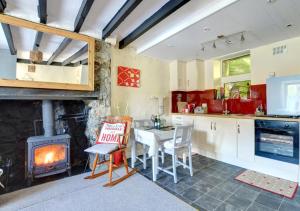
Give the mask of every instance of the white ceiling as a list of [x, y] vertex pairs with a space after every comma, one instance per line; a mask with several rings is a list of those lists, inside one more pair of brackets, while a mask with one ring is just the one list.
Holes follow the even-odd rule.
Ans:
[[[298, 36], [300, 36], [300, 0], [277, 0], [273, 3], [269, 4], [266, 0], [192, 0], [166, 18], [128, 46], [132, 48], [137, 49], [145, 55], [162, 59], [170, 60], [177, 59], [183, 60], [212, 58], [262, 45], [276, 41]], [[95, 0], [93, 5], [81, 29], [80, 33], [86, 34], [97, 38], [101, 38], [103, 28], [127, 0], [113, 0], [105, 1]], [[53, 26], [69, 30], [73, 30], [75, 19], [81, 5], [82, 0], [48, 0], [48, 18], [47, 25]], [[135, 9], [120, 25], [111, 35], [119, 40], [126, 36], [167, 2], [169, 0], [144, 0]], [[5, 13], [11, 15], [33, 21], [38, 22], [37, 8], [38, 0], [8, 0]], [[34, 40], [35, 32], [29, 30], [12, 28], [12, 31], [19, 57], [28, 57], [28, 53], [19, 53], [31, 50]], [[201, 44], [208, 41], [216, 39], [216, 36], [221, 34], [226, 35], [236, 33], [242, 31], [246, 31], [245, 36], [246, 40], [241, 44], [239, 35], [232, 39], [233, 44], [229, 45], [224, 44], [224, 40], [216, 42], [217, 49], [213, 49], [210, 44], [206, 44], [204, 53], [201, 49]], [[41, 44], [41, 48], [44, 52], [44, 59], [47, 60], [58, 46], [63, 38], [58, 36], [44, 35]], [[73, 41], [62, 54], [54, 61], [62, 61], [80, 49], [85, 44]], [[0, 29], [0, 49], [8, 49], [8, 47], [1, 26]], [[287, 29], [286, 24], [293, 24], [293, 28]], [[206, 32], [203, 30], [206, 26], [210, 30]], [[179, 32], [173, 35], [174, 32]]]

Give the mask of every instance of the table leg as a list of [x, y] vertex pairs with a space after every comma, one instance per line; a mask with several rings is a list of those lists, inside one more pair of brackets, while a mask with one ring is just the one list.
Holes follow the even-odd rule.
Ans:
[[136, 155], [136, 141], [134, 140], [132, 141], [131, 152], [131, 167], [134, 168], [135, 167]]

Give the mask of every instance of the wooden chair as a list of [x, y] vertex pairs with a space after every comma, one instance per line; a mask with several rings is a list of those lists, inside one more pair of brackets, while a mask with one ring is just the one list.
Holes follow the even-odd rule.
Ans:
[[[103, 186], [113, 186], [121, 182], [135, 173], [136, 169], [129, 171], [128, 166], [126, 155], [127, 144], [130, 136], [130, 131], [132, 122], [132, 118], [128, 116], [118, 117], [111, 117], [111, 116], [106, 118], [106, 122], [122, 123], [126, 123], [126, 130], [124, 134], [119, 136], [119, 144], [97, 144], [85, 150], [85, 152], [91, 153], [95, 154], [95, 158], [93, 164], [91, 175], [84, 179], [93, 179], [103, 175], [107, 173], [109, 174], [109, 182]], [[113, 163], [113, 154], [117, 152], [121, 152], [123, 160], [126, 173], [125, 175], [113, 181], [112, 178], [112, 174], [113, 170], [119, 168], [121, 165], [118, 166]], [[105, 170], [96, 174], [95, 175], [95, 171], [98, 166], [103, 164], [107, 164], [108, 170]], [[99, 159], [99, 155], [109, 155], [109, 160], [105, 160], [101, 161]], [[97, 137], [97, 141], [99, 137], [99, 130], [96, 131]], [[122, 139], [124, 141], [121, 143]]]

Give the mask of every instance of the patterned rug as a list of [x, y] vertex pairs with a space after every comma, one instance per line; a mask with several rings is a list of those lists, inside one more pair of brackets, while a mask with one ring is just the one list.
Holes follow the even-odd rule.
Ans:
[[296, 192], [298, 187], [298, 183], [279, 178], [268, 175], [254, 171], [250, 170], [246, 170], [235, 178], [237, 180], [242, 182], [262, 189], [271, 192], [291, 199], [294, 198]]

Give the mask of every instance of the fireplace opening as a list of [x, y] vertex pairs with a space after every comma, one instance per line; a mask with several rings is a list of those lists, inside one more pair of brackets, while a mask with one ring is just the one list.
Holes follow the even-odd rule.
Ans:
[[55, 144], [51, 145], [47, 145], [42, 147], [40, 147], [34, 150], [34, 165], [37, 166], [42, 166], [53, 165], [59, 162], [64, 162], [66, 158], [66, 146], [62, 144]]

